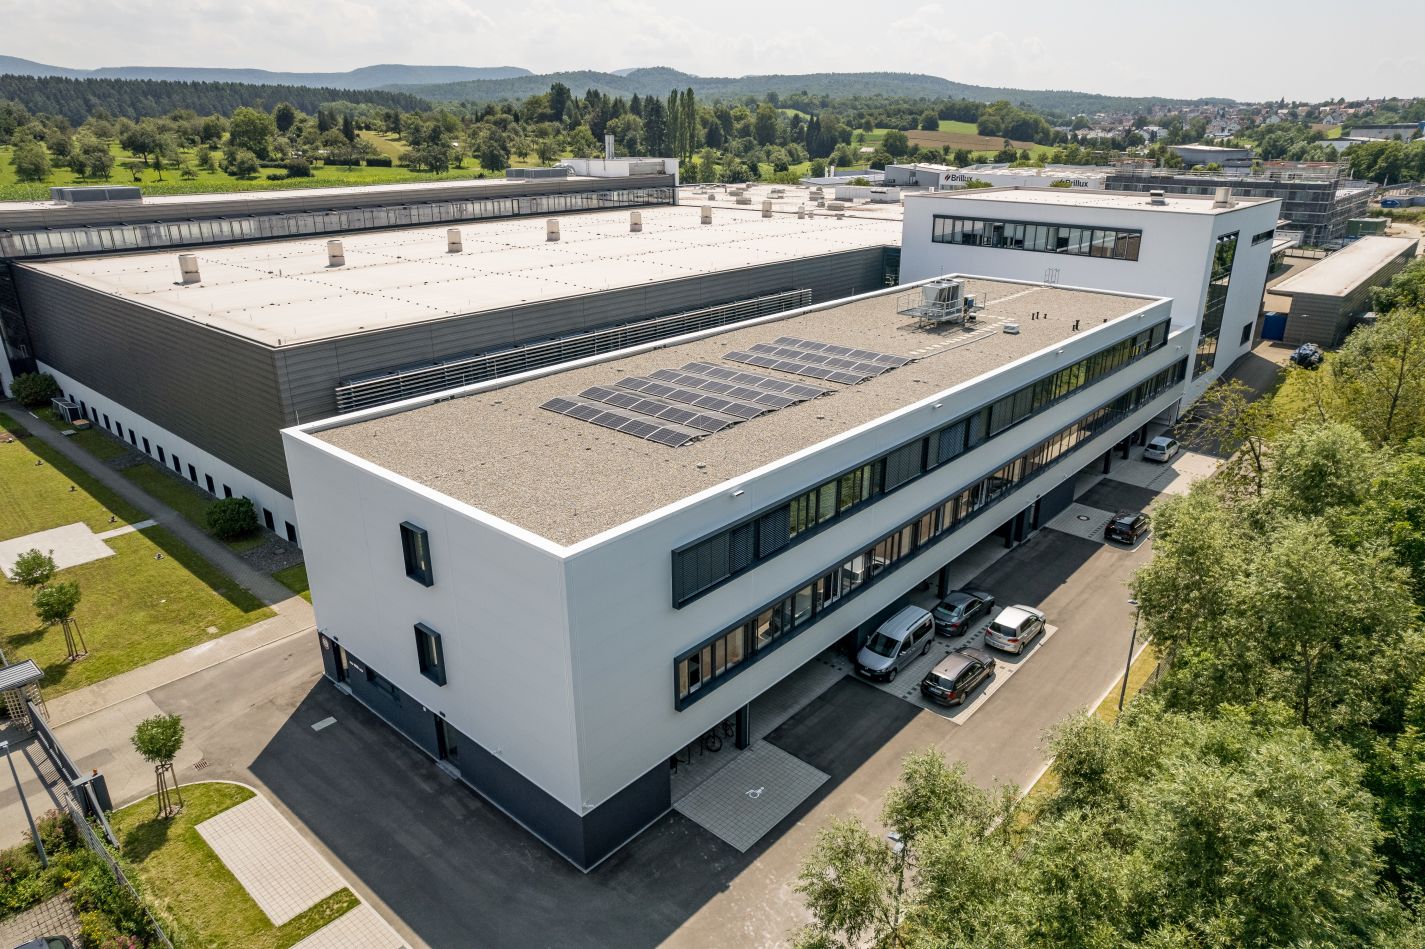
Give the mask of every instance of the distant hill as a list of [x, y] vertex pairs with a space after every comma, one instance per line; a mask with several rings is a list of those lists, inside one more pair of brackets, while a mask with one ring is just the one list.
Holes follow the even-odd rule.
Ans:
[[804, 93], [836, 99], [870, 96], [928, 98], [961, 98], [986, 102], [1003, 99], [1044, 112], [1068, 114], [1108, 111], [1136, 111], [1155, 104], [1200, 103], [1230, 103], [1224, 99], [1181, 100], [1162, 97], [1126, 97], [1062, 90], [1029, 90], [971, 85], [923, 74], [882, 72], [856, 73], [775, 74], [738, 77], [700, 77], [664, 67], [621, 70], [615, 73], [577, 71], [435, 84], [403, 85], [399, 89], [436, 101], [462, 101], [481, 102], [520, 99], [546, 91], [553, 82], [562, 82], [579, 95], [592, 87], [611, 95], [664, 95], [672, 89], [692, 87], [699, 98], [716, 101], [775, 93], [782, 97]]
[[440, 84], [467, 81], [494, 81], [532, 75], [529, 70], [518, 67], [421, 66], [398, 64], [372, 65], [344, 72], [280, 72], [256, 69], [193, 67], [149, 67], [137, 66], [103, 67], [89, 70], [58, 67], [0, 54], [0, 74], [45, 77], [138, 79], [186, 82], [216, 82], [308, 86], [338, 89], [375, 89], [398, 84]]
[[408, 93], [377, 90], [224, 82], [180, 82], [142, 79], [76, 78], [61, 76], [40, 77], [0, 74], [0, 100], [16, 100], [32, 113], [61, 114], [77, 125], [101, 107], [113, 117], [137, 118], [165, 115], [176, 109], [191, 109], [202, 116], [216, 112], [226, 115], [239, 106], [253, 106], [266, 110], [285, 100], [303, 112], [314, 113], [323, 104], [340, 101], [354, 101], [407, 112], [429, 109], [431, 104]]

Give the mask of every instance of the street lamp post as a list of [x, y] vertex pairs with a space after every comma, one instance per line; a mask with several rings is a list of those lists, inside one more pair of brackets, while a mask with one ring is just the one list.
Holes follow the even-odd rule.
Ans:
[[42, 867], [48, 867], [48, 861], [40, 835], [37, 829], [16, 769], [12, 758], [8, 741], [0, 741], [0, 747], [4, 752], [14, 780], [17, 792], [30, 828], [31, 835], [37, 851]]
[[1136, 635], [1140, 613], [1138, 609], [1139, 604], [1136, 599], [1129, 599], [1127, 603], [1135, 608], [1134, 620], [1124, 675], [1122, 680], [1118, 705], [1118, 710], [1115, 720], [1115, 725], [1121, 716], [1126, 696], [1126, 690], [1136, 643]]

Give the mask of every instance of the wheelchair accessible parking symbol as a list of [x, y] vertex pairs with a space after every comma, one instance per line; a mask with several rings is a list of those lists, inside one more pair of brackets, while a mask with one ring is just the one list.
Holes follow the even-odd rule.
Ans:
[[761, 796], [765, 788], [763, 787], [756, 787], [758, 788], [753, 788], [746, 791], [746, 796], [750, 799], [756, 800]]

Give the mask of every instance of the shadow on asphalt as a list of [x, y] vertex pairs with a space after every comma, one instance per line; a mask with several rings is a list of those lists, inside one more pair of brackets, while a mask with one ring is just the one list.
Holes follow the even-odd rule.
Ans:
[[[921, 711], [916, 707], [854, 680], [844, 679], [774, 732], [769, 740], [827, 772], [832, 778], [745, 855], [673, 811], [590, 873], [581, 873], [472, 791], [449, 777], [366, 709], [322, 679], [251, 765], [251, 771], [384, 903], [430, 946], [655, 946], [670, 936]], [[310, 726], [331, 715], [338, 723], [315, 733]]]
[[[1023, 543], [1002, 557], [970, 582], [968, 586], [988, 591], [995, 596], [997, 606], [1005, 607], [1017, 604], [1039, 606], [1095, 554], [1105, 548], [1103, 543], [1047, 528], [1038, 531]], [[1047, 622], [1054, 623], [1054, 617], [1050, 616]]]

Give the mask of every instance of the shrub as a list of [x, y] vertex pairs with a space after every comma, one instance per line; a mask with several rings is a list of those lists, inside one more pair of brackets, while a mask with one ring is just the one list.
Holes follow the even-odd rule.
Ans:
[[393, 159], [389, 156], [368, 156], [365, 160], [365, 165], [369, 167], [384, 167], [386, 168], [393, 167]]
[[291, 178], [308, 177], [312, 175], [310, 163], [306, 159], [298, 157], [288, 158], [285, 164], [287, 177]]
[[52, 556], [37, 549], [31, 549], [17, 558], [11, 571], [12, 579], [27, 588], [43, 586], [53, 578], [56, 566]]
[[34, 408], [46, 405], [54, 398], [61, 394], [61, 390], [53, 376], [48, 373], [20, 373], [13, 378], [11, 388], [13, 397], [27, 408]]
[[240, 537], [255, 531], [258, 525], [255, 509], [251, 501], [243, 497], [234, 497], [219, 500], [212, 503], [207, 510], [205, 517], [207, 528], [219, 539], [228, 540]]

